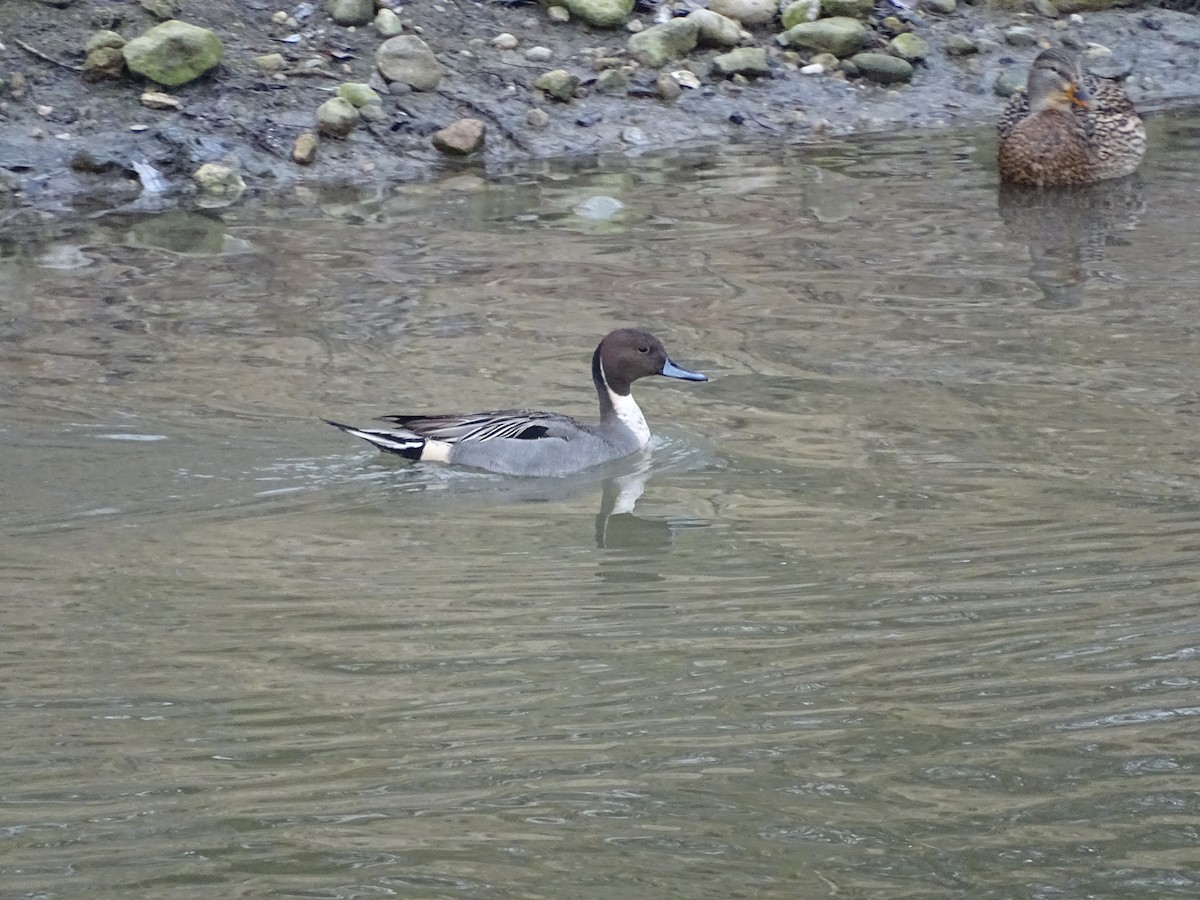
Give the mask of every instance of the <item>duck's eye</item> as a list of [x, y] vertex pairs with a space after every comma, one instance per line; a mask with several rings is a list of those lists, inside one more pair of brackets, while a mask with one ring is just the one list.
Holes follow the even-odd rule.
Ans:
[[640, 346], [637, 348], [639, 353], [648, 353], [650, 349], [648, 346]]

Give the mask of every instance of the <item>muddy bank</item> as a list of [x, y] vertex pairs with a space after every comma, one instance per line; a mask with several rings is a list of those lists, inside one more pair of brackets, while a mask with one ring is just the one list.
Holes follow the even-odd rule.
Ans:
[[[171, 203], [198, 190], [192, 176], [206, 162], [228, 166], [252, 192], [266, 192], [297, 181], [366, 183], [411, 180], [466, 166], [497, 173], [536, 158], [614, 154], [757, 139], [796, 142], [899, 128], [984, 124], [993, 121], [1004, 102], [993, 89], [1001, 74], [1019, 81], [1041, 42], [1093, 45], [1089, 62], [1102, 74], [1128, 74], [1127, 90], [1147, 112], [1200, 100], [1200, 15], [1148, 6], [1057, 17], [942, 1], [908, 11], [882, 0], [865, 17], [868, 49], [885, 49], [889, 37], [909, 30], [928, 44], [908, 83], [884, 85], [838, 71], [812, 72], [815, 51], [780, 45], [781, 24], [747, 25], [743, 45], [765, 49], [765, 74], [728, 76], [714, 71], [713, 59], [730, 48], [700, 46], [662, 68], [638, 64], [628, 55], [629, 27], [598, 28], [537, 5], [451, 0], [394, 6], [403, 34], [416, 36], [434, 52], [443, 75], [433, 90], [415, 90], [380, 79], [374, 55], [385, 37], [371, 24], [351, 28], [334, 23], [324, 3], [276, 4], [259, 0], [150, 0], [144, 3], [103, 0], [10, 0], [0, 5], [0, 199], [8, 217], [29, 209], [105, 208], [143, 199], [148, 170]], [[128, 72], [114, 78], [84, 78], [84, 44], [101, 28], [131, 39], [160, 22], [165, 13], [216, 33], [224, 48], [220, 64], [194, 81], [166, 90]], [[315, 111], [346, 82], [370, 84], [381, 96], [379, 115], [361, 119], [345, 138], [320, 138], [312, 164], [294, 162], [296, 138], [314, 130]], [[464, 160], [448, 158], [432, 142], [431, 135], [463, 117], [481, 120], [487, 128], [485, 147]], [[557, 68], [579, 78], [579, 87], [562, 101], [533, 86], [539, 77]], [[663, 99], [658, 78], [665, 72], [689, 72], [676, 99]], [[664, 14], [657, 6], [639, 5], [628, 18], [647, 28]], [[140, 99], [146, 90], [168, 93], [174, 101], [151, 109]], [[625, 76], [600, 80], [609, 69]]]

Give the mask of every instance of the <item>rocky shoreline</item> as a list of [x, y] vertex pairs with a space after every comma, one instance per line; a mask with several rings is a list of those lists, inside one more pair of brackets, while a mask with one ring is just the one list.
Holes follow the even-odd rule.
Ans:
[[25, 210], [109, 209], [154, 198], [161, 206], [198, 196], [213, 204], [303, 181], [349, 184], [386, 183], [432, 177], [447, 169], [501, 170], [538, 158], [635, 153], [754, 139], [793, 143], [902, 128], [991, 123], [1041, 47], [1060, 43], [1079, 50], [1095, 74], [1123, 78], [1138, 107], [1151, 111], [1200, 102], [1200, 15], [1152, 6], [1091, 10], [1109, 0], [1033, 0], [1029, 3], [964, 5], [956, 0], [664, 0], [557, 0], [558, 5], [458, 0], [346, 0], [278, 6], [262, 0], [126, 0], [11, 0], [0, 6], [0, 209], [8, 219]]

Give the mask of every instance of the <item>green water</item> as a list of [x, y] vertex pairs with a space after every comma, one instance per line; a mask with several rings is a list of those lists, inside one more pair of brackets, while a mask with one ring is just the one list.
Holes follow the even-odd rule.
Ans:
[[[982, 132], [816, 148], [730, 149], [584, 170], [554, 164], [534, 173], [454, 178], [367, 197], [305, 189], [204, 214], [82, 216], [0, 239], [0, 562], [4, 567], [0, 665], [0, 894], [5, 897], [948, 898], [1196, 896], [1200, 889], [1200, 498], [1197, 210], [1200, 122], [1160, 117], [1147, 165], [1135, 183], [1050, 201], [998, 195]], [[539, 483], [390, 462], [317, 418], [531, 405], [591, 416], [590, 353], [604, 332], [627, 323], [652, 327], [679, 363], [712, 375], [710, 384], [639, 383], [637, 395], [656, 436], [651, 456], [594, 476]], [[575, 212], [597, 195], [624, 205], [602, 221]]]

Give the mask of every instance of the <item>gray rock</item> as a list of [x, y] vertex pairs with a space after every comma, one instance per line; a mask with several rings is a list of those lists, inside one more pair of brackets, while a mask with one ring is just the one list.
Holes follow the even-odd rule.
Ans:
[[477, 118], [463, 118], [434, 133], [431, 137], [434, 147], [444, 154], [455, 156], [464, 156], [472, 154], [483, 147], [486, 134], [486, 124]]
[[362, 120], [374, 122], [382, 121], [386, 116], [382, 104], [370, 103], [358, 109]]
[[923, 0], [923, 8], [928, 9], [929, 11], [943, 15], [951, 15], [955, 13], [957, 8], [957, 4], [956, 0]]
[[420, 91], [434, 91], [441, 79], [441, 68], [434, 53], [425, 42], [413, 35], [399, 35], [384, 41], [376, 51], [375, 62], [380, 73], [389, 82], [398, 82]]
[[662, 73], [657, 78], [655, 84], [655, 90], [657, 95], [663, 100], [667, 102], [671, 102], [677, 99], [682, 95], [683, 89], [677, 80], [667, 73]]
[[867, 52], [854, 55], [850, 60], [856, 67], [860, 76], [882, 84], [888, 84], [910, 81], [913, 75], [913, 66], [905, 60], [887, 54]]
[[543, 128], [549, 123], [550, 119], [549, 115], [543, 110], [539, 108], [535, 108], [530, 110], [526, 117], [527, 124], [534, 128]]
[[547, 95], [563, 102], [568, 102], [572, 100], [581, 78], [565, 70], [559, 69], [544, 73], [535, 80], [534, 87], [544, 91]]
[[549, 5], [561, 5], [566, 7], [572, 15], [592, 25], [600, 27], [614, 27], [624, 24], [635, 4], [635, 0], [559, 0]]
[[365, 25], [371, 22], [375, 14], [375, 7], [374, 0], [330, 0], [328, 7], [331, 17], [336, 24], [344, 26], [358, 26]]
[[761, 47], [747, 47], [733, 50], [715, 57], [712, 61], [712, 69], [714, 73], [730, 77], [736, 74], [761, 76], [769, 73], [766, 49]]
[[125, 73], [125, 61], [121, 49], [117, 47], [99, 47], [87, 53], [83, 66], [84, 77], [90, 80], [114, 79], [119, 78]]
[[957, 34], [951, 34], [946, 38], [945, 49], [947, 54], [953, 56], [964, 56], [974, 54], [979, 52], [979, 48], [975, 41], [965, 35]]
[[1051, 0], [1031, 0], [1030, 7], [1039, 15], [1046, 18], [1054, 19], [1058, 18], [1060, 14], [1058, 9]]
[[889, 43], [889, 48], [892, 53], [910, 62], [922, 60], [928, 56], [930, 49], [929, 43], [916, 34], [910, 32], [897, 35]]
[[827, 17], [842, 16], [860, 19], [866, 19], [874, 10], [874, 0], [820, 0], [822, 14]]
[[109, 30], [102, 30], [94, 33], [89, 37], [84, 47], [85, 52], [89, 53], [95, 50], [105, 48], [113, 48], [120, 49], [126, 43], [124, 38], [117, 32]]
[[319, 106], [316, 113], [317, 127], [320, 134], [331, 137], [342, 138], [349, 134], [356, 126], [360, 117], [358, 109], [348, 101], [341, 97], [335, 97], [326, 101]]
[[519, 45], [519, 40], [515, 36], [508, 32], [504, 32], [493, 38], [491, 42], [497, 49], [506, 50], [516, 50]]
[[258, 56], [253, 59], [255, 63], [263, 72], [276, 72], [280, 71], [284, 68], [286, 61], [282, 54], [278, 53], [271, 53]]
[[1014, 47], [1031, 47], [1037, 44], [1037, 33], [1031, 28], [1023, 26], [1013, 26], [1005, 30], [1004, 36], [1005, 42]]
[[743, 41], [744, 32], [738, 22], [709, 9], [695, 9], [686, 18], [695, 22], [697, 26], [697, 42], [704, 45], [734, 47]]
[[784, 46], [792, 46], [814, 51], [831, 53], [839, 57], [849, 56], [861, 48], [867, 39], [868, 31], [862, 22], [848, 17], [833, 17], [812, 22], [799, 24], [776, 36], [776, 40]]
[[598, 74], [595, 84], [596, 93], [625, 93], [628, 89], [629, 79], [627, 75], [619, 69], [606, 69]]
[[542, 46], [534, 46], [525, 50], [523, 55], [528, 60], [532, 62], [546, 62], [553, 58], [553, 51], [546, 47]]
[[403, 32], [403, 25], [398, 15], [392, 10], [385, 7], [378, 10], [373, 21], [373, 25], [377, 33], [386, 38], [397, 36]]
[[564, 24], [569, 22], [571, 18], [571, 12], [564, 6], [551, 6], [547, 11], [548, 16], [554, 23]]
[[246, 187], [244, 180], [238, 173], [226, 166], [213, 163], [205, 163], [193, 174], [193, 178], [206, 193], [227, 197], [236, 197], [245, 191]]
[[993, 91], [997, 96], [1006, 98], [1009, 97], [1024, 85], [1024, 76], [1009, 70], [1003, 70], [997, 76], [993, 84]]
[[686, 56], [698, 44], [699, 24], [689, 17], [672, 19], [662, 24], [651, 27], [631, 36], [628, 42], [628, 51], [631, 56], [643, 65], [656, 68]]

